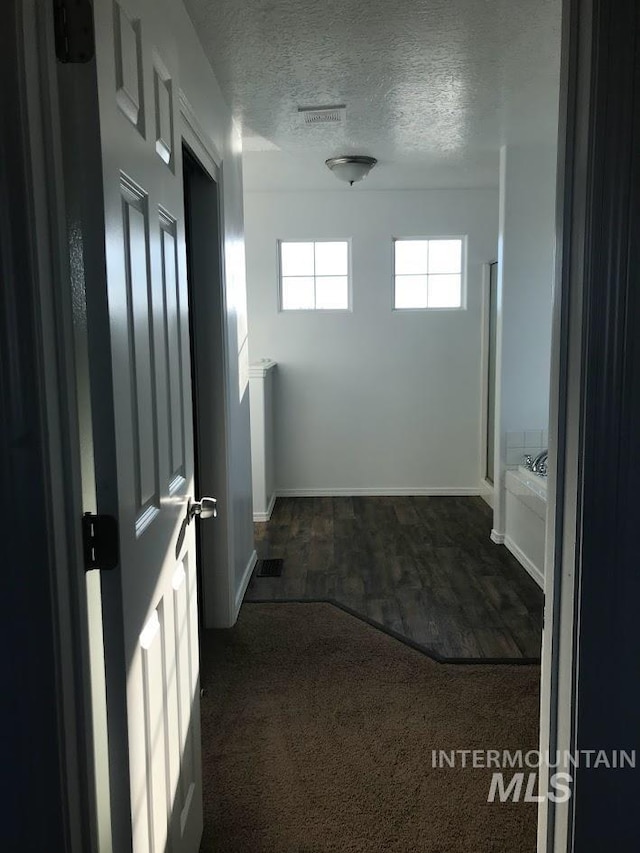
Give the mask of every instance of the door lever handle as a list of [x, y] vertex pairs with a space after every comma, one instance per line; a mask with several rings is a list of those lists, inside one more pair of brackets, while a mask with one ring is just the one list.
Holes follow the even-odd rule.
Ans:
[[210, 497], [204, 497], [199, 501], [192, 501], [190, 498], [188, 505], [187, 512], [188, 524], [195, 517], [202, 519], [214, 518], [217, 517], [217, 499]]
[[184, 542], [187, 528], [194, 517], [205, 519], [217, 516], [217, 499], [209, 497], [205, 497], [198, 501], [193, 501], [190, 497], [188, 502], [186, 515], [184, 517], [179, 531], [175, 548], [175, 553], [176, 559], [178, 559]]

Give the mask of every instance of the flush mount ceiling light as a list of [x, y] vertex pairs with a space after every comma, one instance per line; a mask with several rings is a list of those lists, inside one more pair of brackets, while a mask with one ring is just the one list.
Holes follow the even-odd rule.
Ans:
[[330, 158], [325, 161], [327, 166], [334, 174], [339, 179], [352, 185], [366, 177], [377, 162], [376, 158], [360, 155], [355, 155]]

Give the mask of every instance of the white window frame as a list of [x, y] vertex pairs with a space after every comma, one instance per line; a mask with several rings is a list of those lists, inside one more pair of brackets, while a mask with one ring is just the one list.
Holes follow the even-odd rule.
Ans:
[[[456, 234], [436, 235], [432, 234], [428, 236], [393, 236], [391, 252], [392, 285], [391, 290], [392, 311], [400, 314], [413, 313], [458, 312], [467, 310], [467, 235]], [[406, 241], [435, 241], [439, 240], [461, 240], [461, 302], [459, 306], [451, 307], [434, 306], [430, 307], [396, 308], [396, 243]]]
[[[324, 237], [322, 238], [279, 238], [276, 245], [278, 289], [278, 312], [286, 314], [304, 313], [309, 314], [345, 314], [353, 312], [352, 275], [352, 241], [350, 237]], [[281, 256], [281, 247], [283, 243], [336, 243], [347, 243], [347, 290], [348, 304], [346, 308], [315, 308], [301, 308], [287, 309], [283, 308], [283, 292], [282, 288], [283, 280]], [[316, 278], [314, 266], [314, 302], [315, 304]]]

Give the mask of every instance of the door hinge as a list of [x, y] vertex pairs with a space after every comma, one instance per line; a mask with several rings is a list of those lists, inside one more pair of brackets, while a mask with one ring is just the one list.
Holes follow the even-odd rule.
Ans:
[[93, 59], [95, 46], [94, 39], [93, 12], [92, 3], [87, 0], [53, 0], [56, 57], [61, 63], [85, 63]]
[[96, 515], [86, 512], [82, 520], [85, 571], [96, 569], [104, 571], [116, 569], [119, 562], [119, 546], [118, 525], [116, 519], [108, 515]]

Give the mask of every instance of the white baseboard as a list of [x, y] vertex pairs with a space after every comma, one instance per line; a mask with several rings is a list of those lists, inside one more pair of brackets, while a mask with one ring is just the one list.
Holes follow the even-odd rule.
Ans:
[[272, 495], [266, 512], [253, 512], [253, 522], [267, 522], [270, 520], [275, 504], [277, 496], [275, 492]]
[[494, 501], [494, 487], [492, 483], [485, 479], [481, 480], [480, 493], [481, 496], [488, 505], [493, 509]]
[[504, 544], [505, 540], [505, 534], [499, 532], [492, 528], [490, 536], [491, 541], [497, 544]]
[[277, 497], [341, 497], [364, 496], [472, 496], [481, 494], [480, 486], [474, 487], [400, 487], [348, 488], [341, 487], [333, 488], [317, 488], [283, 489], [277, 490]]
[[257, 562], [257, 553], [255, 549], [252, 553], [244, 572], [241, 582], [236, 592], [234, 606], [235, 604], [235, 611], [233, 615], [233, 624], [235, 624], [248, 585], [252, 574]]
[[544, 592], [544, 577], [543, 573], [526, 555], [507, 534], [504, 538], [504, 545], [520, 563], [541, 588]]

